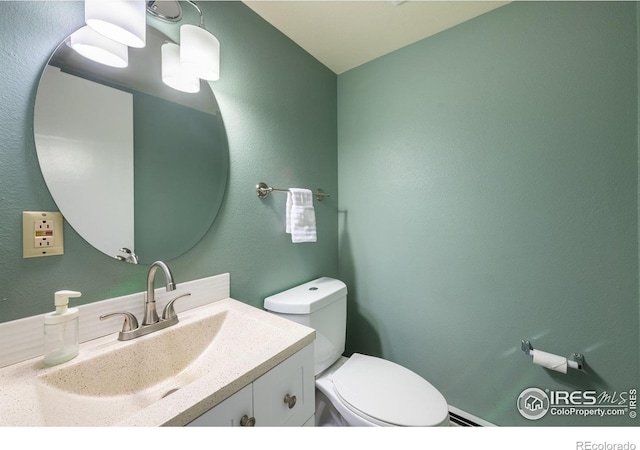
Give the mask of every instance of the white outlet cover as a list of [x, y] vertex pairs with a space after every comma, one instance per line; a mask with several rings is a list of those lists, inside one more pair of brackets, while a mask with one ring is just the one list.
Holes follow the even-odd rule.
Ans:
[[[63, 225], [63, 215], [59, 212], [45, 212], [23, 211], [23, 257], [26, 258], [47, 256], [60, 255], [64, 254]], [[43, 238], [35, 235], [39, 227], [43, 222], [52, 224], [53, 231], [53, 235], [49, 236], [53, 245], [44, 247], [37, 245]]]

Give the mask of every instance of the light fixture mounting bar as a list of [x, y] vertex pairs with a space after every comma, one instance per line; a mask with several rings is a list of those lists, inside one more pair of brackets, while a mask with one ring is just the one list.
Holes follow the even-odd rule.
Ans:
[[175, 23], [181, 20], [182, 16], [182, 7], [178, 1], [161, 1], [146, 1], [146, 10], [148, 14], [165, 22]]
[[205, 28], [204, 21], [204, 17], [201, 10], [197, 4], [194, 1], [188, 0], [185, 1], [195, 7], [198, 12], [200, 16], [200, 26], [201, 28]]

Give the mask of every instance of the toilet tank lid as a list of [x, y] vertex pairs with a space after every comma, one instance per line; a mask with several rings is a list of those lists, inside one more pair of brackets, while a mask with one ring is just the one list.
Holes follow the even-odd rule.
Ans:
[[308, 314], [322, 308], [347, 295], [347, 287], [342, 281], [327, 277], [322, 277], [292, 288], [264, 299], [264, 308], [269, 311], [286, 314]]

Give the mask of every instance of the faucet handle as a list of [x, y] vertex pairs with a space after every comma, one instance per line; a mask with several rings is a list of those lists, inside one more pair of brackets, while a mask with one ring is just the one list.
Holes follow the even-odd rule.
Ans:
[[167, 319], [177, 318], [177, 315], [175, 311], [174, 306], [175, 301], [183, 297], [190, 296], [191, 294], [192, 293], [187, 293], [178, 296], [169, 301], [163, 310], [162, 317], [163, 320], [169, 320]]
[[116, 316], [124, 316], [124, 321], [121, 332], [129, 332], [134, 330], [139, 327], [138, 322], [135, 316], [128, 312], [115, 312], [117, 313], [112, 313], [101, 315], [98, 319], [103, 320]]

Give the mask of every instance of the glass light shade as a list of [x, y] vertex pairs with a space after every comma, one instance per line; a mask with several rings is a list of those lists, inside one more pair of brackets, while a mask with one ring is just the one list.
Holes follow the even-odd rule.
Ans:
[[220, 59], [220, 45], [218, 40], [213, 35], [203, 28], [193, 25], [183, 25], [180, 29], [180, 63], [183, 68], [194, 75], [202, 79], [213, 81], [219, 79]]
[[131, 47], [141, 48], [145, 46], [146, 40], [146, 2], [138, 0], [131, 1], [119, 0], [85, 0], [85, 20], [86, 24], [98, 32], [111, 39]]
[[178, 44], [166, 43], [161, 46], [162, 66], [162, 81], [167, 85], [179, 91], [190, 93], [197, 93], [200, 89], [200, 79], [184, 71], [180, 64], [180, 50]]
[[72, 34], [70, 37], [69, 44], [71, 48], [83, 56], [96, 62], [106, 65], [119, 68], [123, 68], [128, 66], [128, 46], [114, 41], [96, 32], [87, 25]]

